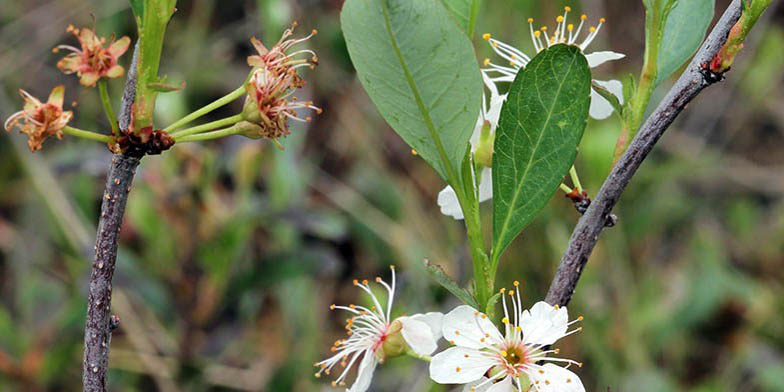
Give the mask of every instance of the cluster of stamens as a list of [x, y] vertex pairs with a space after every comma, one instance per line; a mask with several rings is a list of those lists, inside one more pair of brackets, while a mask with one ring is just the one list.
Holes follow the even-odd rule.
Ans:
[[303, 67], [314, 69], [318, 62], [318, 57], [312, 50], [302, 49], [288, 53], [293, 46], [306, 41], [318, 33], [314, 29], [310, 34], [304, 37], [295, 39], [289, 37], [293, 35], [293, 31], [296, 26], [296, 21], [291, 28], [285, 30], [281, 38], [276, 45], [269, 50], [256, 38], [250, 39], [259, 55], [248, 56], [247, 62], [254, 70], [247, 84], [248, 97], [255, 107], [252, 120], [263, 128], [261, 136], [274, 139], [290, 134], [287, 123], [288, 119], [304, 122], [312, 121], [310, 116], [301, 117], [297, 114], [297, 110], [304, 109], [314, 110], [318, 115], [323, 111], [310, 101], [300, 101], [293, 95], [295, 90], [304, 86], [305, 83], [296, 70]]
[[388, 292], [385, 310], [378, 298], [371, 289], [368, 280], [354, 280], [353, 284], [367, 293], [374, 304], [368, 308], [364, 306], [352, 304], [345, 306], [333, 304], [329, 306], [330, 310], [345, 310], [353, 315], [346, 320], [345, 327], [347, 338], [336, 340], [331, 348], [333, 356], [313, 365], [318, 368], [315, 377], [320, 378], [322, 373], [329, 376], [334, 366], [338, 364], [344, 369], [332, 383], [333, 387], [345, 385], [345, 379], [350, 369], [362, 355], [375, 355], [386, 339], [388, 335], [391, 323], [390, 319], [396, 281], [394, 266], [390, 266], [392, 277], [391, 284], [387, 284], [379, 276], [374, 280]]
[[[585, 14], [581, 15], [579, 25], [575, 28], [574, 24], [567, 23], [567, 17], [572, 8], [568, 6], [564, 8], [564, 15], [559, 15], [556, 19], [556, 26], [552, 32], [548, 34], [548, 26], [542, 26], [538, 29], [534, 28], [534, 18], [528, 18], [530, 34], [534, 48], [537, 53], [556, 44], [565, 44], [578, 46], [581, 50], [585, 50], [596, 37], [602, 26], [607, 21], [603, 18], [600, 18], [598, 25], [588, 27], [588, 33], [581, 42], [577, 42], [585, 26], [587, 18]], [[483, 38], [488, 41], [495, 52], [508, 61], [510, 66], [518, 68], [526, 66], [531, 58], [512, 46], [492, 38], [490, 34], [486, 33]], [[485, 59], [483, 65], [507, 70], [507, 67], [494, 64], [489, 59]]]

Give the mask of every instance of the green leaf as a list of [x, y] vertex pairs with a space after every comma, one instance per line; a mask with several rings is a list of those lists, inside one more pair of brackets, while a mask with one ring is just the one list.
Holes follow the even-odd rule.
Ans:
[[525, 69], [519, 71], [510, 88], [507, 100], [502, 109], [494, 146], [493, 167], [493, 264], [497, 267], [497, 260], [509, 244], [548, 202], [574, 161], [587, 119], [590, 100], [591, 75], [585, 58], [577, 47], [559, 44], [538, 54]]
[[470, 36], [473, 35], [473, 30], [476, 16], [471, 16], [475, 6], [478, 8], [478, 4], [473, 4], [478, 2], [478, 0], [443, 0], [443, 3], [453, 16], [458, 25]]
[[397, 133], [444, 178], [452, 183], [457, 181], [465, 151], [480, 109], [482, 87], [480, 73], [471, 42], [459, 29], [439, 0], [347, 0], [341, 14], [341, 22], [348, 50], [361, 82], [381, 114]]
[[696, 52], [703, 40], [714, 15], [715, 0], [679, 0], [669, 12], [663, 33], [658, 60], [658, 72], [655, 84], [658, 84], [679, 69]]
[[133, 13], [136, 18], [143, 19], [144, 17], [144, 0], [130, 0], [130, 2], [131, 8]]
[[429, 260], [425, 259], [424, 262], [425, 269], [430, 277], [435, 281], [466, 304], [475, 308], [476, 309], [480, 309], [476, 301], [468, 291], [462, 288], [450, 277], [446, 273], [439, 265], [431, 263]]

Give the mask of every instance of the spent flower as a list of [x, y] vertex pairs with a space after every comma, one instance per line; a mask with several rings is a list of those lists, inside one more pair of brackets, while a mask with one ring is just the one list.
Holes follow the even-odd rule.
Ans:
[[[543, 26], [538, 29], [534, 29], [534, 21], [532, 17], [528, 19], [530, 34], [536, 54], [556, 44], [576, 45], [584, 53], [597, 36], [602, 27], [606, 22], [604, 18], [600, 19], [598, 25], [586, 27], [587, 15], [581, 15], [579, 25], [575, 28], [574, 24], [568, 23], [568, 15], [571, 10], [571, 7], [564, 7], [564, 14], [556, 18], [556, 27], [549, 34], [547, 26]], [[493, 51], [508, 62], [509, 66], [496, 64], [487, 59], [483, 62], [487, 71], [495, 73], [491, 80], [495, 82], [513, 82], [518, 70], [524, 67], [531, 61], [531, 57], [520, 50], [510, 45], [493, 38], [490, 34], [484, 34], [483, 38], [488, 41]], [[603, 119], [609, 117], [613, 110], [611, 104], [593, 89], [591, 89], [591, 97], [590, 116], [596, 119]], [[625, 58], [624, 54], [611, 51], [599, 51], [585, 54], [590, 69], [610, 61]], [[616, 80], [602, 81], [594, 79], [595, 83], [603, 87], [618, 97], [623, 104], [622, 84]], [[586, 29], [588, 34], [583, 34]]]
[[368, 294], [373, 304], [370, 308], [352, 304], [347, 306], [331, 305], [332, 310], [340, 309], [353, 314], [346, 322], [347, 338], [337, 340], [331, 349], [335, 354], [328, 358], [315, 364], [318, 369], [315, 375], [318, 379], [323, 374], [330, 375], [334, 367], [339, 364], [342, 370], [336, 379], [332, 382], [332, 386], [344, 386], [348, 373], [355, 363], [359, 362], [356, 379], [348, 391], [353, 392], [364, 392], [369, 388], [375, 368], [389, 357], [398, 356], [410, 351], [417, 356], [427, 356], [437, 349], [437, 340], [441, 337], [441, 324], [442, 314], [435, 312], [400, 317], [391, 320], [391, 309], [393, 304], [396, 280], [394, 267], [390, 267], [392, 275], [391, 284], [385, 282], [378, 276], [375, 281], [387, 291], [386, 308], [372, 291], [367, 280], [359, 281], [355, 279], [354, 284]]
[[63, 58], [57, 63], [57, 67], [66, 74], [76, 73], [80, 80], [80, 84], [88, 88], [95, 86], [98, 80], [103, 77], [110, 78], [116, 78], [122, 76], [125, 68], [118, 64], [118, 58], [128, 50], [130, 43], [130, 38], [125, 36], [115, 41], [112, 37], [112, 41], [107, 48], [103, 48], [107, 38], [98, 37], [93, 30], [85, 27], [80, 29], [69, 25], [66, 31], [73, 34], [79, 40], [80, 48], [68, 45], [59, 45], [52, 51], [56, 53], [63, 49], [71, 51], [67, 56]]
[[318, 115], [322, 110], [309, 101], [300, 101], [293, 95], [295, 90], [304, 86], [305, 82], [296, 71], [304, 66], [313, 69], [318, 62], [318, 56], [310, 49], [290, 50], [296, 45], [306, 41], [316, 34], [316, 29], [303, 38], [290, 38], [296, 26], [295, 22], [291, 28], [285, 30], [280, 40], [269, 50], [256, 38], [250, 39], [258, 54], [247, 57], [247, 62], [253, 69], [246, 86], [247, 96], [243, 113], [246, 120], [259, 125], [258, 133], [245, 135], [251, 137], [264, 137], [274, 139], [289, 135], [288, 120], [309, 122], [311, 117], [300, 117], [296, 110], [305, 109], [314, 110]]
[[[523, 310], [517, 281], [514, 290], [501, 290], [504, 314], [503, 322], [505, 334], [499, 331], [486, 315], [467, 305], [459, 306], [444, 316], [442, 326], [444, 338], [455, 345], [433, 356], [430, 366], [430, 376], [435, 382], [443, 384], [466, 384], [465, 391], [520, 392], [531, 389], [538, 392], [585, 392], [584, 388], [578, 376], [566, 368], [571, 365], [581, 366], [580, 362], [553, 356], [559, 353], [559, 349], [547, 349], [556, 341], [580, 330], [580, 328], [569, 330], [569, 326], [583, 319], [579, 317], [569, 322], [566, 307], [551, 306], [545, 302], [538, 302], [529, 310]], [[553, 363], [567, 364], [565, 368]], [[506, 303], [511, 301], [511, 309]]]
[[51, 92], [47, 102], [43, 103], [25, 91], [20, 89], [20, 94], [24, 100], [24, 106], [22, 110], [11, 115], [4, 124], [5, 129], [10, 132], [14, 127], [18, 127], [20, 131], [28, 136], [28, 145], [32, 153], [40, 149], [45, 139], [53, 135], [62, 140], [64, 135], [62, 130], [73, 117], [73, 111], [63, 111], [64, 93], [65, 89], [63, 85], [58, 85]]

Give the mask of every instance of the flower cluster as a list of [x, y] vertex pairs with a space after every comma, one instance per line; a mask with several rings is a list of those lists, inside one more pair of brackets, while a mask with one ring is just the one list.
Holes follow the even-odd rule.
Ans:
[[[484, 98], [482, 108], [471, 141], [472, 151], [475, 155], [475, 161], [484, 168], [479, 174], [479, 201], [483, 202], [492, 198], [492, 177], [491, 168], [492, 145], [501, 109], [506, 99], [506, 94], [499, 94], [497, 84], [512, 82], [520, 69], [524, 68], [533, 58], [517, 48], [493, 38], [490, 34], [484, 34], [483, 38], [488, 42], [495, 53], [508, 62], [508, 66], [494, 63], [489, 59], [485, 59], [483, 64], [485, 68], [481, 70], [485, 88], [490, 91], [490, 99]], [[595, 39], [605, 22], [604, 18], [600, 19], [597, 26], [586, 27], [587, 16], [582, 14], [578, 27], [568, 23], [568, 17], [571, 7], [565, 7], [564, 14], [556, 18], [556, 26], [550, 35], [546, 26], [534, 29], [534, 19], [528, 18], [530, 34], [534, 49], [538, 53], [556, 44], [576, 45], [584, 52]], [[463, 219], [463, 214], [454, 190], [448, 185], [439, 193], [437, 201], [442, 213], [457, 219]], [[589, 114], [593, 119], [605, 119], [611, 115], [613, 108], [609, 102], [592, 88]], [[590, 68], [594, 68], [606, 62], [623, 58], [624, 54], [608, 51], [599, 51], [585, 54]], [[621, 82], [614, 80], [605, 81], [596, 80], [592, 81], [617, 96], [621, 105], [623, 102], [623, 90]], [[587, 30], [587, 34], [582, 33]]]
[[32, 152], [39, 150], [47, 137], [54, 136], [61, 140], [64, 135], [62, 131], [73, 116], [73, 112], [63, 110], [64, 94], [64, 86], [60, 85], [51, 90], [47, 103], [43, 103], [22, 89], [18, 90], [24, 100], [23, 110], [15, 113], [8, 118], [4, 125], [5, 129], [10, 132], [14, 127], [18, 127], [20, 131], [28, 136], [28, 146]]
[[338, 339], [330, 350], [336, 354], [315, 364], [318, 370], [314, 375], [319, 379], [322, 374], [330, 375], [335, 365], [339, 364], [343, 370], [332, 384], [334, 386], [345, 386], [345, 380], [350, 369], [359, 361], [357, 376], [349, 391], [354, 392], [362, 392], [368, 389], [375, 369], [379, 363], [383, 363], [387, 357], [395, 357], [411, 351], [416, 355], [427, 356], [437, 349], [437, 342], [441, 336], [441, 321], [443, 314], [435, 312], [391, 319], [391, 309], [393, 304], [396, 281], [394, 265], [391, 269], [392, 277], [391, 284], [387, 284], [378, 276], [375, 281], [387, 291], [386, 309], [372, 291], [367, 280], [359, 281], [355, 279], [354, 284], [368, 294], [373, 304], [370, 308], [358, 305], [340, 306], [332, 304], [330, 310], [341, 309], [353, 315], [346, 322], [347, 339]]
[[128, 50], [130, 43], [130, 38], [125, 36], [116, 41], [112, 39], [108, 48], [104, 48], [105, 38], [97, 36], [94, 31], [88, 28], [76, 28], [69, 24], [66, 31], [73, 34], [79, 40], [80, 48], [67, 45], [59, 45], [54, 50], [55, 54], [61, 49], [72, 51], [57, 63], [57, 67], [66, 74], [76, 73], [80, 80], [80, 84], [88, 88], [95, 86], [98, 80], [103, 77], [110, 78], [116, 78], [122, 76], [125, 68], [118, 64], [118, 58]]
[[[523, 310], [518, 282], [514, 282], [515, 290], [501, 290], [504, 315], [502, 334], [489, 319], [487, 315], [467, 305], [460, 305], [446, 315], [434, 312], [390, 319], [395, 289], [395, 272], [393, 267], [391, 286], [379, 278], [375, 279], [387, 292], [387, 300], [385, 309], [366, 281], [353, 281], [356, 285], [368, 294], [373, 305], [367, 307], [356, 305], [343, 306], [331, 305], [330, 309], [345, 310], [353, 315], [346, 322], [347, 339], [338, 339], [331, 348], [332, 356], [315, 364], [318, 378], [323, 374], [329, 375], [339, 363], [342, 369], [332, 386], [346, 386], [346, 377], [354, 364], [359, 363], [356, 379], [348, 392], [365, 392], [369, 387], [376, 367], [390, 357], [407, 354], [430, 361], [429, 371], [432, 381], [443, 384], [465, 384], [465, 391], [519, 392], [531, 390], [539, 392], [585, 392], [584, 388], [578, 376], [567, 368], [572, 365], [582, 366], [579, 362], [555, 356], [560, 350], [547, 348], [558, 340], [581, 330], [568, 328], [583, 317], [569, 322], [566, 307], [551, 306], [545, 302], [538, 302], [529, 310]], [[437, 342], [442, 336], [453, 346], [431, 357], [428, 356], [437, 349]], [[565, 367], [554, 364], [565, 363]]]
[[288, 127], [288, 119], [306, 122], [311, 120], [311, 117], [301, 118], [296, 111], [300, 109], [309, 109], [321, 114], [321, 109], [315, 106], [309, 101], [299, 101], [293, 94], [295, 90], [304, 86], [305, 82], [297, 73], [297, 69], [304, 67], [314, 68], [318, 61], [317, 55], [312, 50], [306, 49], [291, 51], [292, 47], [306, 41], [316, 34], [316, 29], [303, 38], [290, 38], [297, 23], [294, 23], [291, 28], [285, 30], [280, 40], [271, 49], [267, 49], [258, 39], [252, 37], [251, 42], [259, 54], [247, 57], [247, 62], [254, 69], [246, 85], [247, 95], [244, 112], [247, 120], [260, 126], [257, 135], [246, 135], [249, 136], [264, 137], [273, 139], [286, 136], [291, 133]]

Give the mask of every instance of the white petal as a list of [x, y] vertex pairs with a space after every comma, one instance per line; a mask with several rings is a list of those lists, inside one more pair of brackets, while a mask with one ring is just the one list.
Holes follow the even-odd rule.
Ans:
[[416, 314], [409, 317], [419, 321], [425, 322], [431, 328], [431, 332], [435, 340], [439, 340], [442, 336], [442, 324], [444, 315], [439, 312], [431, 312], [424, 314]]
[[433, 356], [429, 365], [430, 377], [434, 382], [442, 384], [465, 384], [480, 379], [495, 362], [493, 358], [488, 357], [488, 354], [476, 350], [460, 347], [452, 347]]
[[365, 392], [369, 388], [372, 379], [373, 373], [378, 363], [372, 349], [369, 349], [365, 351], [362, 361], [359, 366], [356, 379], [354, 383], [346, 392]]
[[410, 317], [402, 317], [397, 320], [400, 320], [402, 324], [401, 334], [408, 345], [417, 355], [429, 355], [437, 349], [437, 343], [435, 338], [429, 325], [422, 321], [416, 320]]
[[512, 382], [512, 377], [506, 376], [500, 381], [494, 384], [489, 388], [488, 387], [487, 392], [516, 392]]
[[442, 329], [444, 338], [458, 346], [476, 349], [485, 348], [502, 341], [502, 336], [490, 320], [483, 314], [468, 305], [460, 305], [444, 316]]
[[613, 112], [613, 108], [609, 101], [600, 95], [591, 87], [591, 100], [590, 104], [589, 113], [590, 117], [598, 120], [602, 120], [608, 118]]
[[576, 374], [565, 368], [549, 363], [537, 369], [532, 369], [529, 375], [535, 386], [537, 392], [585, 392], [585, 389], [580, 379]]
[[462, 220], [464, 217], [456, 194], [451, 186], [448, 186], [438, 193], [437, 202], [440, 208], [442, 214], [450, 216], [457, 220]]
[[568, 315], [566, 307], [561, 307], [557, 309], [545, 302], [541, 301], [535, 304], [530, 310], [525, 310], [521, 316], [520, 322], [523, 333], [523, 340], [525, 344], [542, 345], [550, 345], [567, 334], [568, 324]]
[[[486, 392], [492, 385], [492, 383], [485, 383], [489, 378], [483, 377], [478, 380], [465, 384], [462, 392]], [[477, 387], [478, 385], [484, 383], [484, 385]]]
[[592, 68], [596, 67], [606, 62], [620, 59], [626, 56], [623, 54], [610, 51], [600, 51], [598, 52], [594, 52], [586, 55], [589, 67]]
[[488, 200], [492, 198], [493, 193], [492, 174], [492, 168], [483, 168], [481, 175], [479, 189], [479, 202], [483, 202]]
[[618, 98], [620, 103], [623, 104], [624, 102], [623, 89], [623, 85], [620, 81], [616, 80], [610, 80], [606, 81], [598, 80], [593, 80], [593, 82], [602, 87], [603, 87]]

